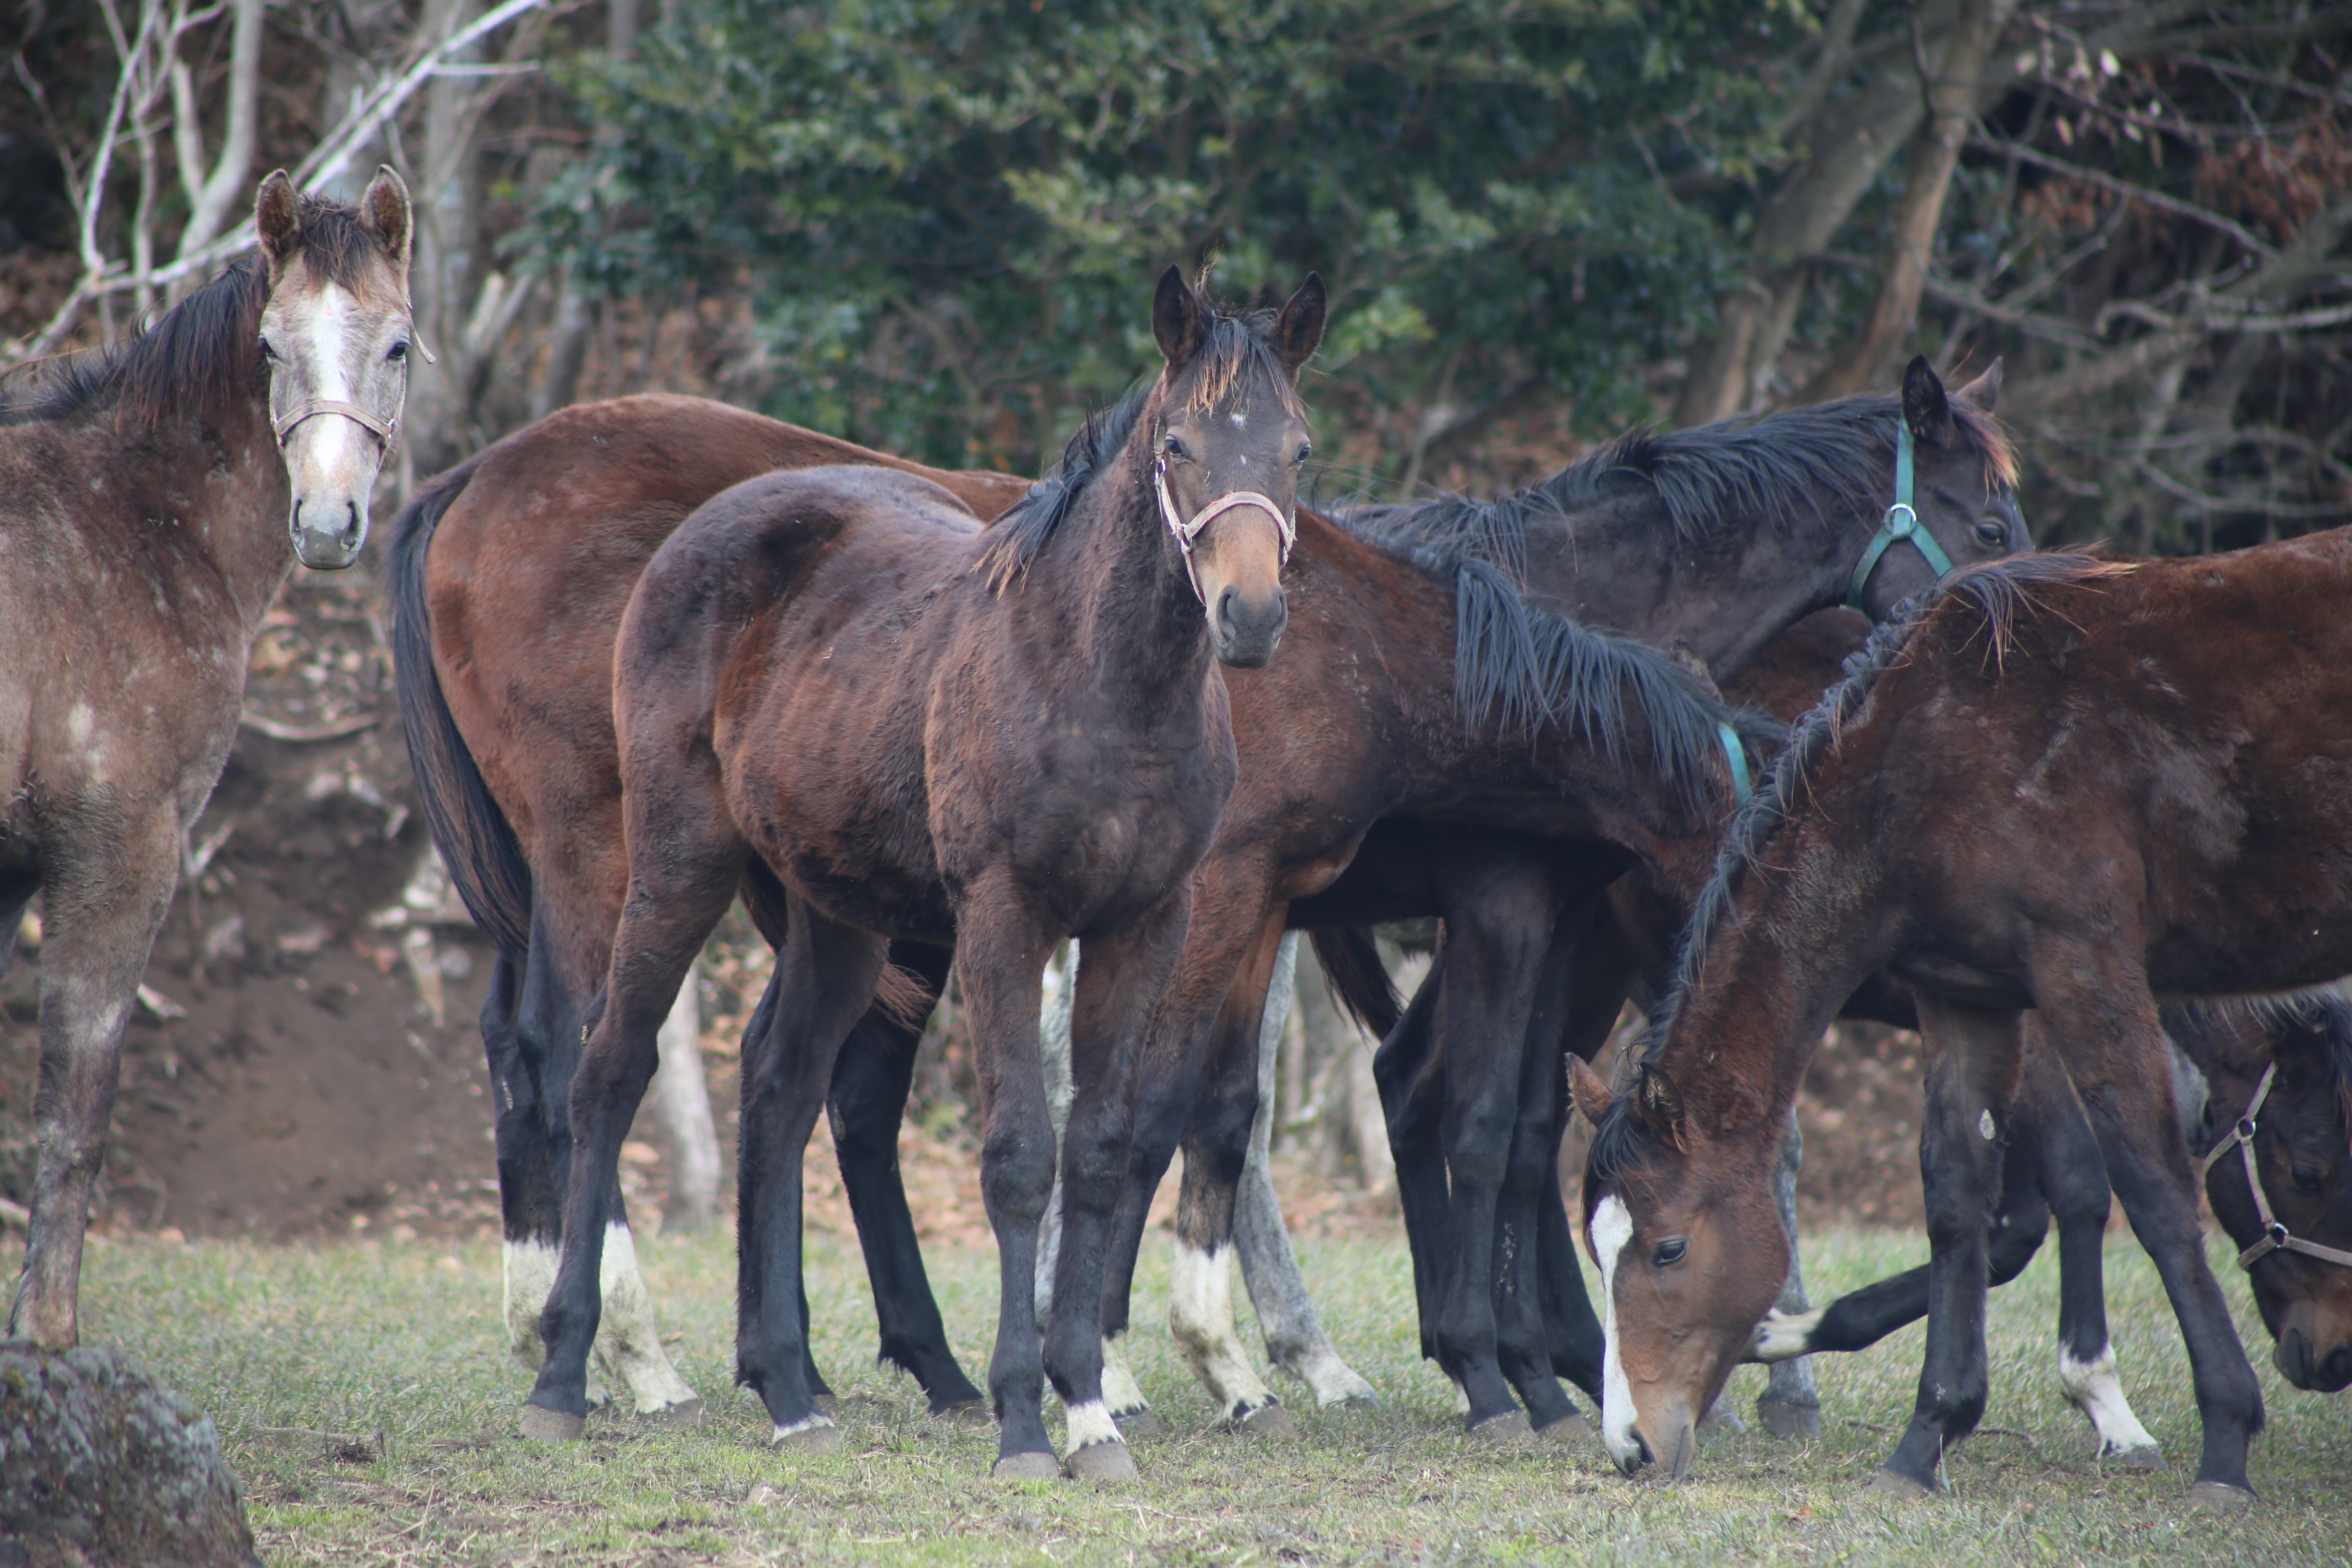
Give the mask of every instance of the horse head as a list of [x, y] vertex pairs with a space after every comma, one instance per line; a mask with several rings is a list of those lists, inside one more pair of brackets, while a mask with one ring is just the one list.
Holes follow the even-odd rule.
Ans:
[[1154, 458], [1154, 481], [1160, 514], [1179, 543], [1207, 617], [1212, 647], [1222, 663], [1256, 668], [1269, 662], [1287, 623], [1281, 573], [1295, 534], [1297, 477], [1312, 450], [1306, 414], [1295, 392], [1296, 375], [1321, 342], [1327, 301], [1320, 276], [1312, 274], [1277, 313], [1222, 316], [1172, 265], [1160, 280], [1153, 307], [1154, 335], [1165, 359]]
[[261, 322], [261, 347], [270, 371], [270, 418], [287, 466], [292, 497], [289, 525], [297, 556], [312, 569], [343, 569], [356, 559], [366, 539], [371, 493], [380, 469], [393, 454], [406, 395], [410, 355], [416, 349], [407, 286], [412, 238], [411, 199], [399, 175], [381, 167], [360, 199], [357, 226], [318, 221], [331, 204], [299, 195], [283, 170], [271, 174], [260, 186], [255, 215], [269, 286]]
[[1847, 594], [1848, 605], [1883, 622], [1901, 600], [1927, 590], [1948, 572], [2032, 548], [2015, 497], [2015, 458], [1992, 414], [2002, 381], [2000, 362], [1950, 394], [1924, 355], [1912, 359], [1904, 374], [1890, 505], [1876, 534], [1855, 566]]
[[1791, 1242], [1770, 1194], [1769, 1172], [1778, 1155], [1780, 1123], [1771, 1120], [1754, 1136], [1716, 1135], [1702, 1129], [1667, 1073], [1645, 1062], [1629, 1091], [1614, 1095], [1580, 1059], [1571, 1065], [1575, 1103], [1598, 1130], [1585, 1182], [1587, 1241], [1601, 1274], [1604, 1336], [1602, 1436], [1611, 1457], [1626, 1475], [1655, 1461], [1679, 1480], [1695, 1457], [1696, 1425], [1715, 1403], [1785, 1282]]
[[2274, 1339], [2273, 1365], [2294, 1387], [2332, 1393], [2352, 1385], [2352, 1014], [2336, 1005], [2284, 1006], [2264, 1019], [2275, 1065], [2229, 1128], [2217, 1123], [2204, 1177], [2214, 1215], [2241, 1247], [2257, 1308]]

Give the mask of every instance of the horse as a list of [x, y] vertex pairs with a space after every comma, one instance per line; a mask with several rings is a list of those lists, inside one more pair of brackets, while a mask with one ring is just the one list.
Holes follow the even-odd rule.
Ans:
[[2070, 553], [2023, 557], [1962, 572], [1899, 627], [1876, 634], [1859, 668], [1810, 715], [1729, 835], [1722, 865], [1687, 930], [1674, 983], [1622, 1094], [1580, 1071], [1573, 1094], [1598, 1129], [1587, 1174], [1588, 1238], [1604, 1281], [1604, 1443], [1627, 1472], [1654, 1458], [1678, 1478], [1691, 1465], [1693, 1431], [1779, 1290], [1789, 1238], [1768, 1194], [1774, 1146], [1809, 1053], [1857, 980], [1884, 967], [1914, 989], [1931, 1053], [1921, 1154], [1932, 1252], [1927, 1352], [1913, 1421], [1873, 1486], [1901, 1496], [1934, 1490], [1940, 1455], [1979, 1420], [1988, 1387], [1984, 1344], [1985, 1233], [2021, 1065], [2018, 1013], [2036, 1006], [2084, 1103], [2117, 1194], [2158, 1268], [2187, 1339], [2204, 1440], [2190, 1501], [2221, 1509], [2251, 1501], [2246, 1447], [2263, 1422], [2261, 1394], [2205, 1258], [2155, 995], [2259, 995], [2310, 988], [2352, 968], [2352, 740], [2330, 726], [2352, 694], [2342, 595], [2352, 584], [2352, 531], [2339, 530], [2220, 556], [2130, 563]]
[[1162, 374], [1082, 431], [1065, 473], [982, 531], [950, 492], [918, 478], [863, 466], [773, 474], [723, 492], [680, 524], [641, 575], [619, 629], [614, 683], [630, 876], [601, 1014], [592, 1024], [572, 1091], [572, 1159], [560, 1266], [541, 1323], [548, 1355], [520, 1422], [526, 1436], [576, 1437], [596, 1316], [596, 1254], [621, 1142], [657, 1058], [654, 1038], [681, 978], [749, 873], [785, 914], [772, 1018], [746, 1074], [739, 1194], [738, 1377], [763, 1397], [779, 1443], [838, 1444], [809, 1386], [800, 1279], [800, 1156], [845, 1037], [888, 985], [889, 938], [954, 946], [982, 1083], [982, 1184], [1005, 1279], [989, 1390], [1001, 1429], [996, 1475], [1031, 1479], [1062, 1473], [1043, 1425], [1039, 1386], [1048, 1375], [1069, 1412], [1069, 1475], [1105, 1482], [1134, 1479], [1135, 1466], [1100, 1400], [1099, 1334], [1089, 1293], [1066, 1294], [1040, 1338], [1031, 1285], [1038, 1226], [1056, 1167], [1036, 1038], [1043, 963], [1065, 937], [1093, 939], [1074, 991], [1078, 1089], [1065, 1141], [1064, 1282], [1088, 1277], [1124, 1158], [1133, 1047], [1182, 946], [1191, 913], [1192, 869], [1212, 837], [1237, 771], [1220, 666], [1249, 670], [1272, 660], [1288, 620], [1280, 573], [1293, 544], [1296, 476], [1312, 451], [1293, 383], [1321, 338], [1325, 293], [1315, 276], [1276, 313], [1222, 315], [1171, 267], [1152, 301]]
[[[724, 489], [773, 470], [856, 463], [921, 475], [991, 521], [1028, 492], [1029, 482], [1007, 474], [936, 470], [705, 399], [655, 394], [568, 407], [509, 436], [423, 486], [394, 522], [386, 571], [397, 690], [425, 817], [466, 906], [499, 952], [480, 1021], [493, 1087], [503, 1237], [503, 1319], [510, 1354], [534, 1375], [545, 1362], [537, 1323], [555, 1273], [572, 1146], [567, 1107], [585, 1011], [604, 977], [626, 888], [618, 746], [612, 722], [612, 644], [643, 565], [688, 514]], [[936, 1415], [981, 1414], [982, 1398], [947, 1350], [895, 1173], [898, 1114], [877, 1130], [860, 1120], [863, 1106], [906, 1097], [919, 1033], [877, 1012], [840, 1058], [835, 1139], [881, 1316], [883, 1354], [919, 1378]], [[688, 1426], [703, 1419], [703, 1403], [670, 1363], [616, 1188], [604, 1238], [597, 1363], [648, 1422]], [[907, 943], [891, 961], [940, 986], [947, 973], [937, 950]], [[820, 1397], [829, 1397], [813, 1363], [805, 1370]]]
[[[2241, 1252], [2263, 1321], [2274, 1338], [2273, 1365], [2294, 1387], [2333, 1393], [2352, 1384], [2352, 1004], [2334, 993], [2311, 993], [2258, 1004], [2162, 1005], [2160, 1021], [2197, 1080], [2182, 1100], [2184, 1134], [2199, 1159], [2210, 1205]], [[2035, 1014], [2025, 1018], [2021, 1089], [2004, 1155], [2001, 1193], [1987, 1231], [1988, 1283], [1998, 1288], [2022, 1271], [2056, 1222], [2061, 1243], [2060, 1383], [2067, 1397], [2093, 1425], [2102, 1461], [2155, 1468], [2162, 1457], [2122, 1394], [2105, 1319], [2101, 1246], [2110, 1208], [2110, 1186], [2091, 1128]], [[1872, 1284], [1811, 1312], [1769, 1312], [1758, 1329], [1750, 1360], [1863, 1349], [1928, 1311], [1928, 1271], [1924, 1266]]]
[[[1994, 419], [1999, 364], [1949, 395], [1924, 357], [1907, 365], [1899, 396], [1865, 396], [1680, 433], [1626, 436], [1541, 484], [1494, 503], [1446, 497], [1416, 507], [1350, 509], [1349, 522], [1383, 539], [1467, 553], [1507, 569], [1546, 605], [1662, 647], [1682, 647], [1720, 681], [1734, 678], [1771, 637], [1805, 615], [1842, 602], [1880, 616], [1953, 567], [2026, 548], [2011, 447]], [[1516, 1437], [1508, 1384], [1538, 1427], [1575, 1430], [1556, 1372], [1596, 1388], [1599, 1331], [1583, 1302], [1556, 1177], [1559, 1080], [1549, 1070], [1572, 932], [1626, 860], [1604, 848], [1573, 853], [1501, 828], [1398, 816], [1375, 826], [1339, 883], [1291, 912], [1292, 925], [1321, 929], [1376, 917], [1445, 916], [1448, 954], [1423, 984], [1426, 1002], [1376, 1058], [1416, 1263], [1425, 1348], [1463, 1390], [1468, 1428]], [[1241, 1249], [1271, 1354], [1329, 1403], [1360, 1384], [1321, 1331], [1286, 1244]], [[1190, 1103], [1189, 1055], [1174, 1052], [1166, 1069], [1149, 1067], [1112, 1290], [1130, 1272], [1151, 1190], [1164, 1173]], [[1253, 1168], [1232, 1146], [1249, 1128], [1226, 1110], [1220, 1133], [1187, 1132], [1187, 1188], [1208, 1213], [1244, 1206], [1258, 1237], [1280, 1237], [1281, 1217], [1261, 1161]], [[1204, 1101], [1241, 1105], [1241, 1076], [1255, 1082], [1260, 995], [1237, 989], [1222, 1013]], [[1318, 933], [1318, 948], [1349, 1003], [1377, 1016], [1388, 983], [1366, 952]], [[1776, 1371], [1773, 1392], [1790, 1408], [1811, 1409], [1811, 1384], [1792, 1367]], [[1240, 1359], [1236, 1334], [1196, 1321], [1179, 1337], [1216, 1342], [1221, 1363]], [[1510, 1258], [1514, 1268], [1490, 1295], [1490, 1255]], [[1207, 1189], [1240, 1163], [1239, 1194]], [[1440, 1017], [1459, 1049], [1436, 1049], [1431, 1022]], [[1124, 1324], [1124, 1302], [1110, 1303], [1106, 1321]]]
[[121, 1033], [178, 876], [184, 839], [215, 785], [238, 730], [247, 657], [267, 609], [297, 559], [319, 571], [348, 567], [365, 542], [372, 486], [397, 436], [414, 336], [407, 290], [412, 231], [409, 195], [396, 174], [380, 168], [353, 210], [299, 194], [282, 170], [261, 182], [255, 206], [261, 257], [236, 261], [127, 342], [20, 369], [0, 384], [0, 968], [9, 963], [20, 914], [37, 891], [46, 893], [36, 1170], [29, 1235], [8, 1331], [60, 1352], [77, 1345], [81, 1247], [119, 1081]]

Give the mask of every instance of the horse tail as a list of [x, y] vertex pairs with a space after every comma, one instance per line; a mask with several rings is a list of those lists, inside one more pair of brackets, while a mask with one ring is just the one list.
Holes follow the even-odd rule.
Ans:
[[431, 481], [404, 506], [394, 521], [388, 552], [388, 594], [394, 612], [393, 645], [396, 691], [422, 807], [430, 834], [469, 913], [519, 970], [527, 961], [533, 896], [531, 874], [516, 835], [490, 793], [450, 711], [433, 660], [430, 615], [425, 587], [425, 557], [439, 521], [465, 489], [481, 458], [478, 457]]
[[1372, 933], [1364, 928], [1321, 928], [1311, 932], [1315, 951], [1335, 1000], [1348, 1015], [1377, 1039], [1385, 1039], [1402, 1016], [1403, 1001], [1381, 961]]

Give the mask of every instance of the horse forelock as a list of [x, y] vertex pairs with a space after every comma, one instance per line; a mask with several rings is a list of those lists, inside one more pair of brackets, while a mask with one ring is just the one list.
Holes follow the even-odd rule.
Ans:
[[1232, 313], [1211, 307], [1211, 324], [1205, 340], [1191, 362], [1170, 377], [1170, 395], [1187, 414], [1207, 414], [1238, 396], [1255, 405], [1263, 400], [1297, 418], [1306, 416], [1292, 377], [1273, 347], [1270, 336], [1276, 320], [1276, 312], [1264, 310]]
[[[0, 376], [0, 426], [57, 420], [110, 406], [138, 427], [153, 428], [169, 417], [192, 413], [204, 419], [219, 418], [250, 392], [249, 377], [258, 363], [259, 317], [269, 292], [265, 269], [256, 257], [239, 258], [129, 339], [54, 359], [34, 362]], [[323, 198], [306, 195], [298, 203], [299, 233], [305, 260], [323, 280], [357, 291], [369, 284], [371, 266], [389, 266], [389, 256], [352, 211]]]
[[[1892, 465], [1900, 402], [1893, 394], [1865, 394], [1758, 417], [1742, 416], [1679, 432], [1636, 429], [1608, 441], [1544, 481], [1489, 501], [1446, 492], [1417, 505], [1387, 510], [1375, 526], [1385, 535], [1437, 549], [1457, 549], [1523, 576], [1528, 528], [1597, 504], [1631, 485], [1647, 485], [1679, 538], [1696, 544], [1723, 541], [1742, 519], [1759, 518], [1778, 531], [1839, 510], [1871, 514], [1893, 500], [1882, 476]], [[1980, 461], [1987, 495], [2013, 490], [2019, 476], [2013, 446], [1997, 417], [1963, 399], [1950, 400], [1956, 427]]]

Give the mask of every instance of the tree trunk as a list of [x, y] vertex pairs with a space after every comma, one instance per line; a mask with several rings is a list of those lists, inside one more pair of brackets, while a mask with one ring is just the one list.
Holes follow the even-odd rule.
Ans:
[[687, 974], [672, 1009], [657, 1035], [659, 1065], [651, 1088], [667, 1139], [670, 1165], [669, 1194], [664, 1208], [665, 1226], [683, 1232], [708, 1228], [717, 1218], [720, 1160], [699, 1044], [698, 987], [700, 968], [698, 962]]
[[1962, 146], [1979, 110], [1979, 80], [1990, 50], [2013, 7], [2014, 0], [1960, 0], [1934, 79], [1923, 85], [1933, 112], [1913, 141], [1906, 190], [1881, 266], [1879, 287], [1861, 331], [1808, 384], [1796, 402], [1807, 405], [1864, 391], [1878, 385], [1911, 333], [1951, 179]]

